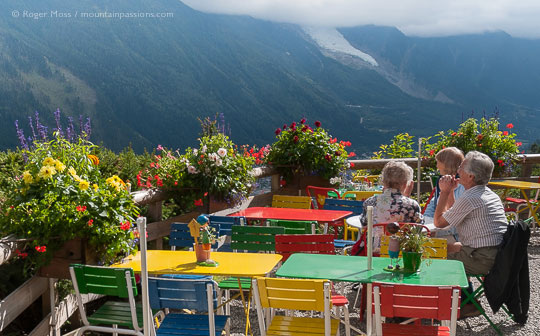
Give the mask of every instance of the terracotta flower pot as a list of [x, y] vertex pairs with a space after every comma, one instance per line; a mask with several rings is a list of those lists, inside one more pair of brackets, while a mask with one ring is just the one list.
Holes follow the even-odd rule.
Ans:
[[204, 245], [206, 245], [210, 246], [210, 244], [194, 244], [194, 250], [196, 255], [197, 263], [204, 262], [209, 259], [210, 259], [210, 249], [206, 249], [205, 250]]

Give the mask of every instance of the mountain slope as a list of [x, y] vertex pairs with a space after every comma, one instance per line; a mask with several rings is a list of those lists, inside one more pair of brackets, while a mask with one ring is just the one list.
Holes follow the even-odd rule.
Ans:
[[[386, 67], [390, 65], [417, 81], [417, 86], [427, 90], [441, 91], [455, 103], [450, 104], [430, 99], [416, 98], [388, 81], [388, 77], [371, 68], [348, 64], [327, 54], [300, 27], [257, 20], [249, 17], [214, 15], [197, 12], [177, 1], [159, 0], [148, 3], [141, 0], [93, 1], [72, 2], [64, 0], [51, 0], [46, 3], [36, 0], [8, 1], [0, 2], [0, 10], [5, 13], [28, 8], [35, 12], [49, 13], [54, 10], [71, 14], [71, 18], [48, 18], [37, 19], [5, 17], [0, 20], [0, 95], [0, 148], [17, 146], [13, 121], [18, 118], [21, 123], [37, 109], [52, 127], [52, 111], [58, 107], [64, 112], [77, 118], [80, 113], [92, 117], [93, 130], [92, 139], [118, 151], [131, 143], [137, 151], [159, 144], [182, 148], [194, 144], [200, 131], [197, 119], [223, 112], [235, 142], [264, 145], [273, 141], [274, 129], [305, 116], [309, 122], [320, 120], [334, 136], [351, 141], [357, 152], [369, 151], [399, 132], [406, 131], [418, 135], [429, 135], [439, 130], [457, 125], [461, 120], [463, 111], [468, 112], [473, 104], [486, 104], [489, 109], [500, 101], [488, 99], [494, 95], [492, 88], [482, 101], [467, 98], [468, 89], [455, 90], [455, 82], [446, 82], [442, 70], [433, 78], [425, 68], [417, 69], [429, 57], [417, 60], [409, 45], [419, 42], [391, 33], [384, 39], [386, 28], [374, 28], [366, 33], [360, 28], [340, 31], [350, 44], [372, 56]], [[75, 17], [75, 12], [172, 12], [174, 17], [120, 19]]]

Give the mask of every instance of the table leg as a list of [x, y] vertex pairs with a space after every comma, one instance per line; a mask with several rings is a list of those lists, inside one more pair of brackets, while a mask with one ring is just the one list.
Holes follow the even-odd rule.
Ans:
[[[238, 283], [239, 287], [239, 290], [243, 305], [245, 314], [246, 316], [246, 324], [245, 335], [248, 335], [248, 329], [249, 331], [249, 335], [253, 335], [253, 333], [251, 329], [249, 317], [249, 302], [246, 303], [241, 284], [241, 282], [240, 278], [237, 278]], [[252, 297], [251, 296], [251, 288], [248, 294], [248, 298]]]
[[538, 205], [535, 207], [533, 207], [533, 205], [530, 201], [526, 192], [522, 188], [521, 192], [524, 198], [527, 202], [527, 206], [531, 214], [534, 218], [537, 225], [540, 226], [540, 221], [537, 215], [536, 210], [538, 209]]

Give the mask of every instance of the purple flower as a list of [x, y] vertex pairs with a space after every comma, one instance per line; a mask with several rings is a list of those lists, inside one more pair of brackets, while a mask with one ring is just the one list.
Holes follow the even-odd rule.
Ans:
[[303, 117], [300, 122], [302, 124], [304, 124], [306, 121], [305, 117], [304, 119]]
[[60, 112], [59, 108], [54, 112], [54, 116], [56, 123], [57, 128], [56, 129], [61, 137], [65, 137], [64, 136], [61, 125], [60, 120]]
[[15, 124], [16, 128], [17, 136], [19, 140], [20, 144], [23, 149], [28, 150], [29, 148], [25, 138], [23, 130], [19, 128], [18, 121], [19, 120], [15, 120]]
[[314, 125], [318, 128], [319, 127], [321, 126], [321, 122], [319, 121], [315, 121]]
[[34, 127], [33, 128], [33, 123], [32, 116], [27, 117], [29, 118], [29, 123], [32, 133], [33, 140], [36, 141], [37, 139]]

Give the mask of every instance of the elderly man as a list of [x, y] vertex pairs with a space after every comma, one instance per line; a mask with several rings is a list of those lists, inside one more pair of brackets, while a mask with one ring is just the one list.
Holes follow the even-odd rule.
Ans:
[[[442, 177], [440, 183], [441, 192], [434, 219], [435, 226], [442, 228], [449, 226], [455, 226], [461, 241], [448, 247], [449, 254], [448, 258], [462, 261], [467, 274], [487, 274], [493, 266], [497, 252], [497, 248], [501, 243], [508, 224], [505, 214], [503, 205], [498, 195], [487, 187], [494, 167], [492, 160], [485, 154], [473, 150], [466, 155], [464, 160], [458, 169], [459, 180], [448, 175]], [[458, 181], [465, 189], [464, 193], [450, 206], [449, 195], [457, 186]]]
[[[475, 151], [471, 151], [466, 155], [464, 160], [458, 169], [459, 180], [447, 174], [439, 180], [440, 194], [434, 217], [434, 226], [442, 228], [449, 226], [456, 228], [460, 241], [448, 246], [448, 259], [462, 260], [467, 274], [488, 274], [494, 263], [498, 248], [502, 241], [508, 225], [503, 206], [499, 197], [487, 187], [494, 167], [492, 160], [485, 154]], [[472, 303], [461, 308], [460, 318], [473, 317], [481, 314]], [[458, 181], [466, 189], [452, 205], [450, 195], [457, 186]], [[473, 290], [471, 285], [469, 291]]]

